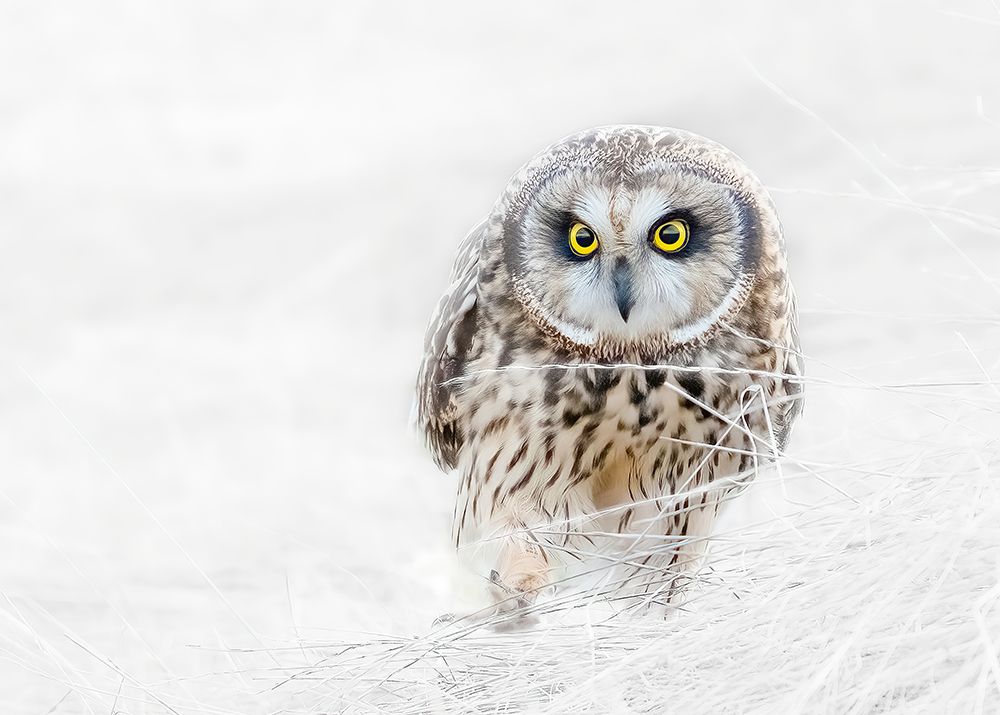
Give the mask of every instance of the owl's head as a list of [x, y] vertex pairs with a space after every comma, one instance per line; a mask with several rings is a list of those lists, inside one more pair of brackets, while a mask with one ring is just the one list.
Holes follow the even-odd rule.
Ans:
[[533, 159], [511, 181], [493, 216], [500, 234], [495, 258], [503, 262], [517, 301], [540, 329], [567, 347], [589, 353], [621, 355], [633, 352], [662, 352], [700, 340], [742, 309], [762, 267], [762, 253], [780, 253], [780, 229], [765, 190], [738, 157], [719, 145], [690, 133], [653, 127], [617, 126], [590, 130], [561, 141]]

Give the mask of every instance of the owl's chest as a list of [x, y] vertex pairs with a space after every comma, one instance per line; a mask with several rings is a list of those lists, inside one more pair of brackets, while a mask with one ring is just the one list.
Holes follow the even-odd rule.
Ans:
[[578, 367], [511, 370], [493, 373], [492, 379], [480, 384], [478, 395], [470, 395], [470, 461], [492, 465], [491, 474], [502, 468], [508, 481], [520, 485], [523, 472], [531, 476], [524, 484], [573, 486], [587, 481], [614, 486], [623, 474], [639, 475], [646, 482], [682, 473], [684, 465], [693, 464], [700, 445], [728, 444], [741, 434], [725, 429], [734, 422], [731, 415], [739, 406], [740, 385], [692, 372], [664, 369]]
[[675, 432], [677, 427], [702, 425], [709, 430], [729, 421], [727, 415], [740, 401], [740, 393], [751, 383], [742, 376], [704, 375], [701, 370], [627, 368], [588, 366], [546, 367], [516, 368], [495, 373], [492, 380], [481, 386], [479, 398], [470, 401], [476, 406], [489, 403], [491, 412], [508, 414], [515, 422], [535, 430], [554, 430], [585, 435], [608, 429], [639, 439], [649, 433]]

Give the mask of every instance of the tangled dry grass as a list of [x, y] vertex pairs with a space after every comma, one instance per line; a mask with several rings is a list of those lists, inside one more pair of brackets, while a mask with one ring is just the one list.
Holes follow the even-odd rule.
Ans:
[[[623, 615], [621, 606], [586, 591], [539, 606], [540, 623], [527, 630], [504, 634], [460, 622], [414, 638], [373, 637], [362, 640], [296, 643], [279, 672], [255, 670], [290, 712], [393, 712], [398, 713], [567, 712], [990, 712], [1000, 704], [1000, 481], [999, 400], [992, 382], [952, 387], [961, 410], [948, 426], [912, 436], [907, 448], [876, 463], [786, 463], [785, 481], [812, 475], [839, 486], [827, 498], [718, 535], [714, 540], [712, 565], [689, 591], [685, 604], [666, 619]], [[930, 388], [909, 386], [888, 391], [913, 396]], [[970, 388], [986, 392], [988, 399], [960, 399]]]
[[[4, 615], [24, 639], [5, 639], [5, 654], [61, 683], [88, 703], [111, 699], [117, 712], [230, 713], [487, 713], [834, 712], [838, 713], [993, 712], [1000, 704], [1000, 399], [994, 379], [897, 385], [873, 385], [818, 379], [812, 388], [821, 404], [824, 389], [848, 405], [864, 405], [864, 399], [845, 397], [853, 390], [885, 403], [902, 403], [909, 416], [906, 439], [877, 459], [851, 460], [839, 443], [840, 460], [814, 461], [785, 456], [781, 470], [762, 473], [751, 489], [785, 492], [784, 508], [753, 523], [732, 524], [713, 537], [711, 562], [668, 618], [632, 614], [609, 590], [567, 589], [536, 607], [534, 624], [511, 631], [493, 629], [502, 622], [461, 620], [415, 634], [301, 635], [296, 639], [246, 638], [246, 647], [194, 647], [226, 657], [231, 667], [181, 678], [142, 682], [65, 629], [69, 643], [94, 657], [84, 670], [64, 657], [65, 644], [49, 641], [9, 598]], [[793, 486], [805, 480], [821, 491], [800, 502]], [[864, 433], [849, 432], [857, 444]]]

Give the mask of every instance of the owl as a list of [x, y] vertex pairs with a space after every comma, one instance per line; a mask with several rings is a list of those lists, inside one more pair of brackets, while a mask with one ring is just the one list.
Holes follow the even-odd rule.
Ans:
[[475, 227], [460, 246], [447, 289], [428, 327], [416, 398], [417, 423], [438, 466], [459, 476], [453, 523], [454, 545], [477, 566], [496, 610], [527, 609], [542, 594], [586, 575], [607, 598], [639, 605], [669, 607], [695, 575], [721, 507], [784, 448], [801, 407], [802, 373], [794, 295], [788, 275], [782, 230], [767, 190], [735, 154], [714, 142], [685, 131], [649, 126], [608, 126], [570, 135], [534, 157], [513, 176], [486, 219]]

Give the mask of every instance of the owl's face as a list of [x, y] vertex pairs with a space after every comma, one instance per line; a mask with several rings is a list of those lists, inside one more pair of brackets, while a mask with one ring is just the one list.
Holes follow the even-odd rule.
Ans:
[[604, 162], [596, 152], [585, 161], [557, 164], [526, 189], [504, 223], [504, 259], [514, 283], [516, 297], [545, 331], [585, 350], [599, 345], [615, 347], [614, 353], [627, 352], [631, 346], [655, 344], [679, 345], [698, 338], [740, 307], [755, 274], [759, 251], [759, 220], [756, 207], [735, 187], [698, 168], [651, 151], [610, 153]]

